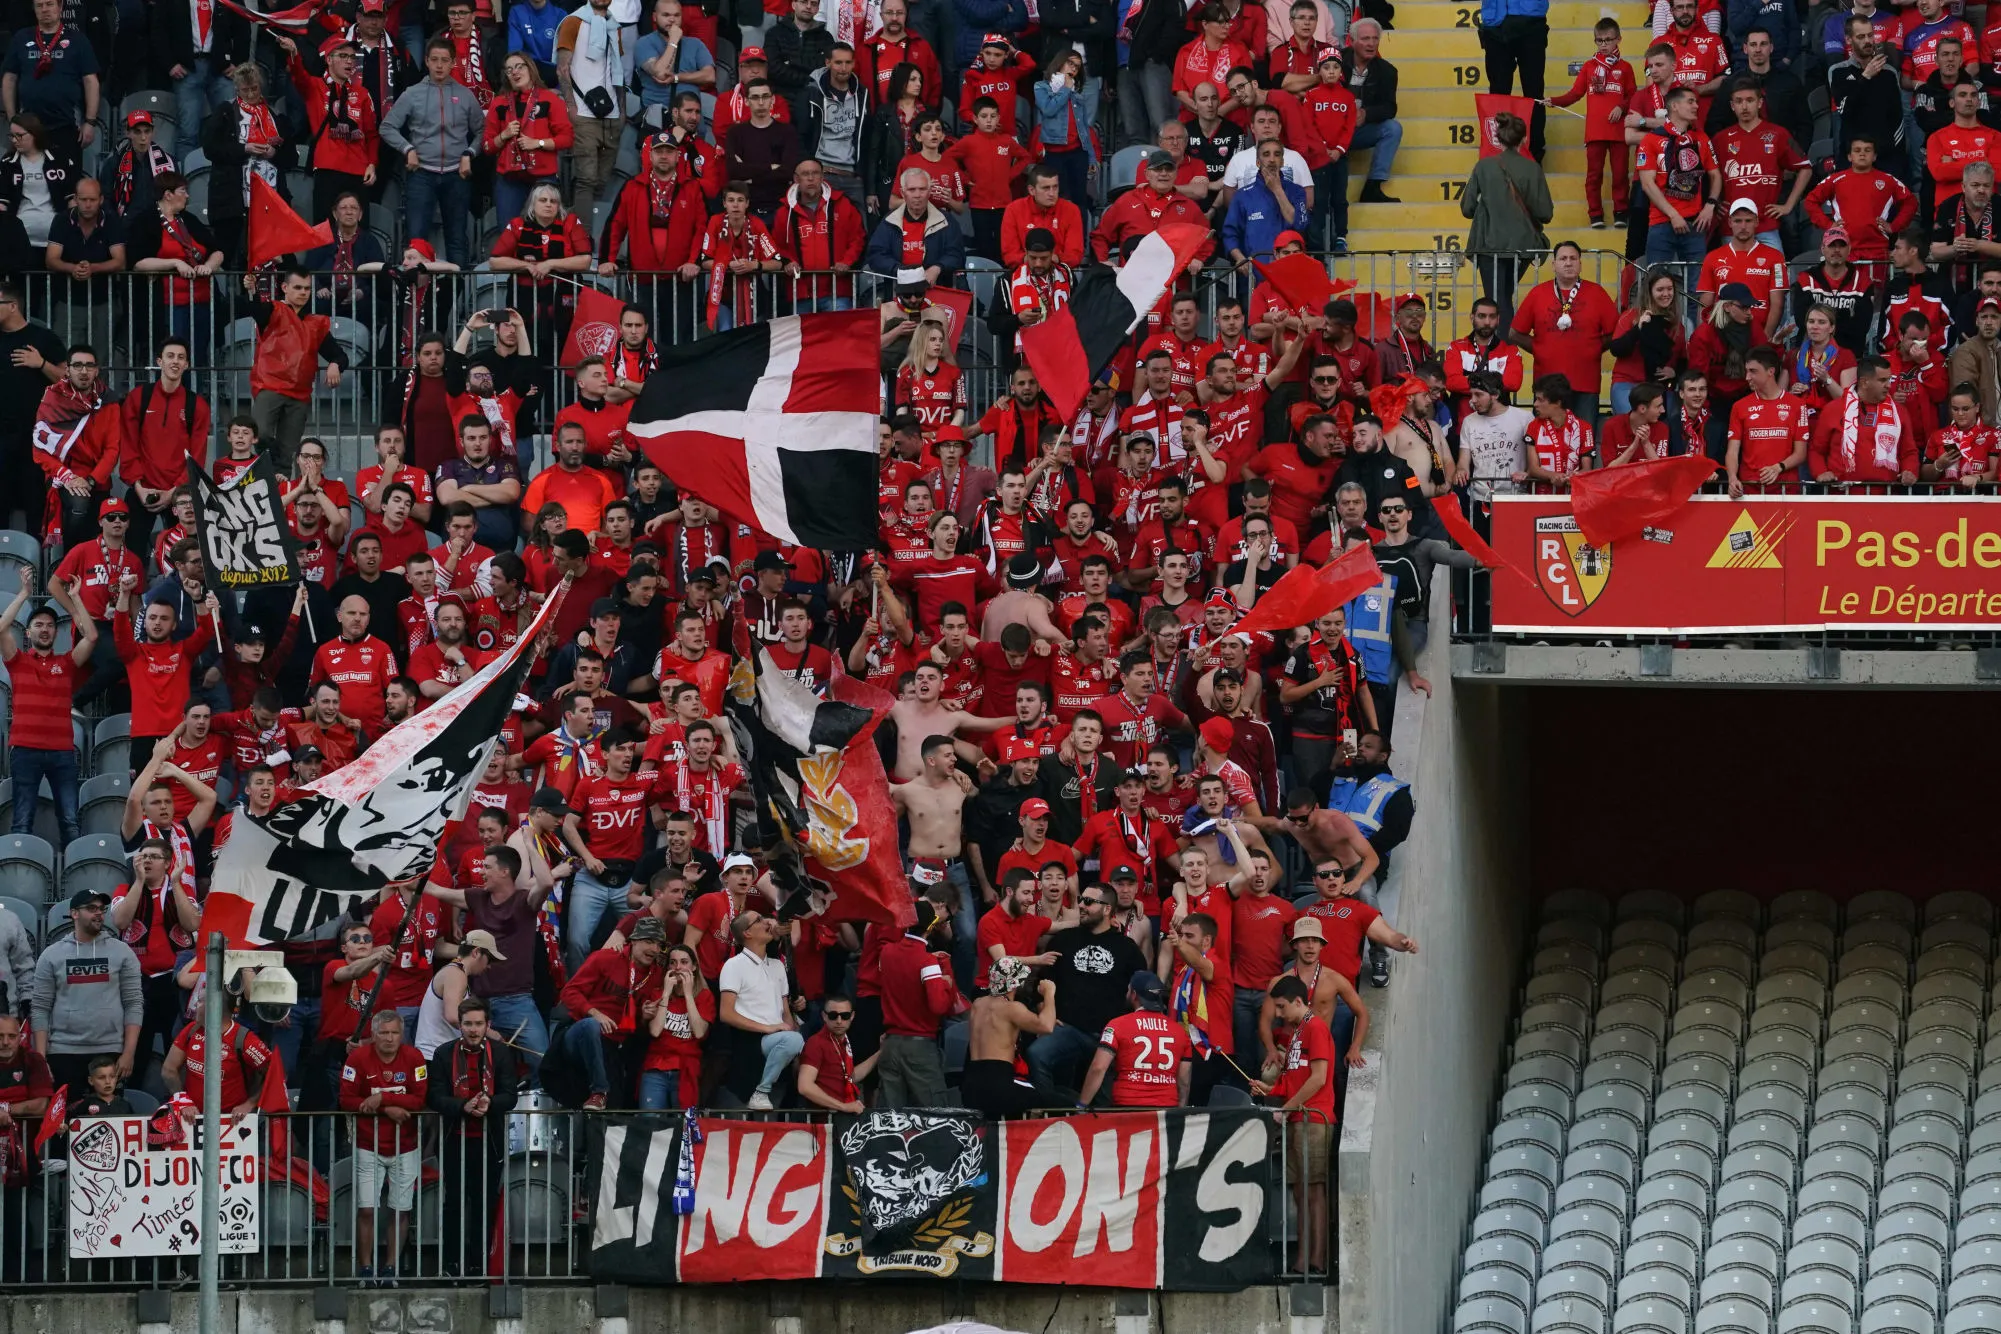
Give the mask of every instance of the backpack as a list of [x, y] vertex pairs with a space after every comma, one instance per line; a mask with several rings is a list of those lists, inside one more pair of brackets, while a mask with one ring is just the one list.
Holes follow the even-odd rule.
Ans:
[[[195, 435], [196, 409], [196, 395], [191, 387], [183, 383], [185, 429], [192, 443]], [[157, 381], [149, 381], [139, 388], [139, 415], [143, 423], [149, 411], [152, 397], [157, 386]]]

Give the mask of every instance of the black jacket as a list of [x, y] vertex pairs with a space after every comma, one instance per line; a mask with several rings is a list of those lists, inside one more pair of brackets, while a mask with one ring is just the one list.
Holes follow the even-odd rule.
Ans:
[[[77, 165], [52, 146], [45, 150], [45, 178], [54, 214], [59, 216], [68, 210], [80, 172]], [[18, 152], [0, 159], [0, 212], [17, 216], [23, 198], [25, 174]]]
[[824, 67], [834, 45], [833, 33], [822, 23], [802, 31], [788, 16], [776, 23], [765, 35], [765, 46], [768, 56], [768, 77], [777, 93], [796, 109], [813, 73]]
[[[162, 75], [176, 66], [190, 67], [197, 57], [194, 42], [192, 6], [185, 0], [158, 0], [151, 8], [150, 34], [153, 46], [153, 56]], [[254, 33], [250, 23], [219, 3], [213, 8], [210, 74], [220, 76], [224, 69], [250, 59], [253, 53]]]
[[1878, 160], [1886, 159], [1889, 148], [1903, 145], [1903, 111], [1902, 94], [1895, 67], [1891, 65], [1872, 79], [1863, 79], [1861, 65], [1851, 59], [1833, 66], [1829, 73], [1829, 89], [1833, 109], [1838, 119], [1837, 161], [1845, 163], [1847, 143], [1857, 136], [1868, 136], [1878, 144]]
[[427, 1096], [428, 1107], [442, 1116], [446, 1134], [459, 1133], [465, 1120], [465, 1099], [454, 1095], [454, 1069], [460, 1067], [473, 1068], [482, 1060], [490, 1062], [493, 1087], [488, 1111], [480, 1121], [489, 1152], [497, 1156], [506, 1141], [506, 1116], [518, 1103], [515, 1051], [490, 1037], [484, 1042], [485, 1052], [459, 1055], [469, 1047], [464, 1038], [457, 1038], [438, 1047], [427, 1064], [430, 1068]]
[[1396, 118], [1399, 75], [1395, 66], [1380, 56], [1367, 67], [1367, 78], [1358, 84], [1355, 79], [1354, 56], [1352, 48], [1342, 52], [1343, 78], [1359, 105], [1366, 113], [1366, 124], [1376, 124]]
[[[243, 217], [247, 211], [243, 173], [249, 157], [241, 140], [239, 103], [232, 98], [211, 112], [201, 127], [201, 146], [211, 165], [208, 211], [210, 222], [217, 223]], [[281, 139], [274, 157], [268, 159], [280, 174], [279, 190], [283, 193], [282, 176], [296, 161], [296, 146], [287, 137]], [[267, 100], [281, 136], [289, 129], [281, 113], [281, 104]]]

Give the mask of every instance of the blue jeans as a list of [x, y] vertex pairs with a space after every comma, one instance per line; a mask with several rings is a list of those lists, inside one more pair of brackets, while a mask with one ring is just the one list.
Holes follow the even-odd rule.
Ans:
[[505, 1039], [522, 1050], [529, 1069], [528, 1085], [533, 1087], [538, 1081], [542, 1056], [535, 1054], [547, 1051], [548, 1029], [532, 993], [508, 993], [488, 997], [492, 1034], [497, 1039]]
[[579, 870], [574, 877], [564, 907], [564, 953], [566, 965], [573, 975], [589, 952], [592, 935], [602, 914], [607, 911], [623, 912], [626, 902], [625, 884], [609, 885], [593, 876], [586, 870]]
[[1366, 149], [1373, 150], [1367, 180], [1382, 183], [1390, 179], [1395, 157], [1401, 144], [1403, 130], [1399, 121], [1392, 119], [1386, 121], [1366, 124], [1355, 131], [1351, 143], [1351, 153]]
[[823, 296], [803, 300], [796, 303], [795, 313], [839, 312], [853, 309], [853, 299], [845, 296]]
[[1036, 1038], [1029, 1047], [1027, 1057], [1033, 1082], [1044, 1087], [1077, 1089], [1080, 1085], [1097, 1046], [1098, 1035], [1068, 1024], [1060, 1023], [1050, 1033]]
[[517, 539], [517, 522], [515, 509], [500, 505], [475, 506], [476, 524], [475, 537], [478, 542], [494, 550], [514, 550]]
[[609, 1040], [596, 1019], [587, 1015], [578, 1016], [564, 1034], [563, 1046], [567, 1055], [583, 1069], [590, 1089], [595, 1094], [608, 1094], [610, 1090], [604, 1043]]
[[1649, 226], [1645, 258], [1646, 263], [1652, 265], [1667, 262], [1675, 262], [1689, 267], [1677, 275], [1686, 287], [1707, 254], [1706, 235], [1691, 225], [1687, 231], [1677, 235], [1670, 223], [1656, 223]]
[[1258, 1038], [1258, 1019], [1266, 994], [1265, 990], [1239, 986], [1234, 994], [1234, 1030], [1236, 1059], [1247, 1070], [1256, 1074], [1263, 1050]]
[[41, 783], [46, 779], [55, 803], [62, 847], [80, 836], [79, 809], [79, 766], [75, 750], [42, 750], [17, 746], [11, 752], [11, 773], [14, 795], [11, 833], [32, 834], [38, 807]]
[[503, 228], [510, 219], [523, 216], [530, 193], [541, 184], [557, 184], [557, 177], [551, 176], [523, 180], [505, 176], [496, 175], [493, 184], [494, 207], [497, 219]]
[[643, 1110], [679, 1110], [679, 1085], [680, 1071], [647, 1070], [641, 1072], [639, 1087], [639, 1107]]
[[180, 133], [180, 142], [191, 144], [198, 142], [203, 124], [210, 112], [233, 99], [235, 94], [233, 81], [219, 73], [221, 62], [210, 56], [198, 56], [191, 63], [185, 76], [174, 84], [177, 123]]
[[263, 1025], [265, 1040], [280, 1054], [288, 1083], [296, 1086], [300, 1078], [300, 1053], [309, 1035], [317, 1032], [322, 1001], [320, 997], [303, 997], [292, 1008], [285, 1024], [277, 1025]]
[[764, 1063], [756, 1091], [769, 1095], [783, 1071], [803, 1052], [804, 1038], [797, 1029], [785, 1029], [778, 1032], [762, 1035], [760, 1042]]
[[470, 264], [467, 236], [471, 198], [470, 182], [454, 172], [438, 172], [421, 169], [407, 173], [405, 182], [406, 220], [411, 238], [431, 239], [434, 213], [442, 213], [445, 258], [463, 268]]

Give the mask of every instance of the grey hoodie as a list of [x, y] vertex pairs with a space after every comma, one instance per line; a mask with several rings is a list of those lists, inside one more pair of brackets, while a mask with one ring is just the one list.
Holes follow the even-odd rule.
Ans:
[[87, 944], [69, 936], [47, 946], [35, 965], [31, 1025], [35, 1033], [48, 1033], [48, 1053], [62, 1055], [113, 1053], [123, 1051], [126, 1026], [137, 1027], [143, 1023], [142, 971], [132, 948], [106, 932]]
[[440, 84], [425, 78], [401, 94], [379, 128], [383, 141], [400, 154], [416, 149], [420, 170], [436, 173], [457, 172], [461, 157], [479, 154], [483, 131], [483, 112], [473, 92], [449, 77]]
[[29, 1003], [35, 960], [33, 943], [25, 925], [13, 911], [0, 906], [0, 984], [6, 988], [5, 1011], [20, 1014]]

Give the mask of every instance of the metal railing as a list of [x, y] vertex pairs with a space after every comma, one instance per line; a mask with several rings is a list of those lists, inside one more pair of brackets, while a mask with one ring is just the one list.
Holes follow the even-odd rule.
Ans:
[[[409, 1210], [394, 1209], [395, 1176], [390, 1174], [370, 1206], [356, 1190], [356, 1131], [357, 1113], [299, 1112], [258, 1117], [258, 1244], [253, 1251], [222, 1255], [224, 1286], [402, 1287], [461, 1284], [548, 1285], [588, 1283], [593, 1208], [589, 1179], [611, 1126], [662, 1113], [588, 1112], [533, 1106], [514, 1109], [495, 1143], [468, 1138], [434, 1112], [417, 1112], [416, 1178]], [[197, 1247], [173, 1255], [73, 1260], [69, 1246], [70, 1194], [66, 1136], [49, 1143], [46, 1157], [0, 1187], [0, 1286], [42, 1289], [176, 1288], [194, 1282]], [[1332, 1249], [1332, 1154], [1304, 1153], [1306, 1131], [1331, 1140], [1324, 1116], [1310, 1112], [1270, 1140], [1272, 1174], [1262, 1240], [1271, 1260], [1266, 1282], [1324, 1281]], [[731, 1111], [713, 1113], [733, 1121], [828, 1125], [833, 1117], [818, 1111]], [[1317, 1242], [1302, 1234], [1307, 1209], [1322, 1211]]]

